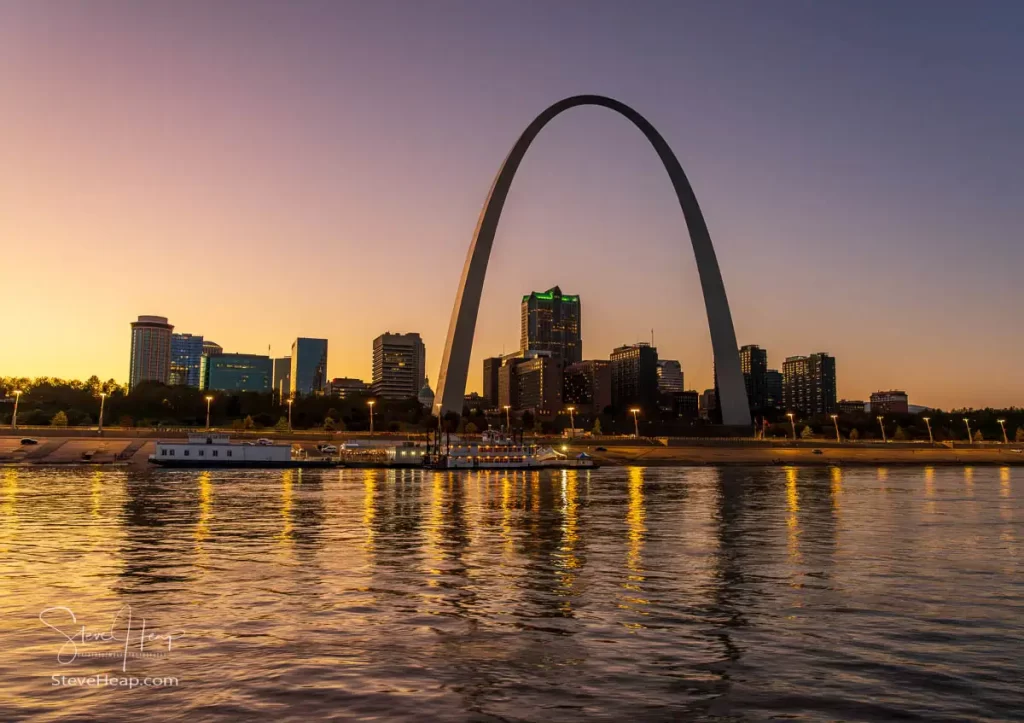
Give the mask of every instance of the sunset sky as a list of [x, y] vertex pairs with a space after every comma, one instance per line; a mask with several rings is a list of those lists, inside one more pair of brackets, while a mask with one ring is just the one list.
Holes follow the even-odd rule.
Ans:
[[[776, 369], [786, 356], [825, 350], [836, 356], [839, 397], [862, 399], [876, 389], [906, 388], [913, 403], [947, 407], [1024, 405], [1024, 42], [1024, 4], [944, 2], [455, 2], [446, 0], [349, 2], [47, 2], [0, 0], [0, 246], [2, 250], [0, 375], [127, 378], [131, 321], [141, 314], [167, 315], [178, 331], [202, 334], [231, 351], [285, 355], [296, 335], [330, 339], [329, 376], [370, 377], [372, 338], [385, 331], [422, 333], [434, 384], [466, 250], [492, 178], [520, 131], [550, 103], [581, 92], [608, 95], [632, 105], [658, 128], [678, 154], [704, 210], [721, 265], [740, 344], [760, 343]], [[582, 107], [557, 118], [538, 138], [516, 178], [498, 231], [478, 323], [468, 390], [480, 390], [481, 358], [518, 348], [520, 297], [556, 285], [582, 297], [584, 358], [606, 358], [613, 346], [654, 337], [662, 358], [680, 358], [690, 389], [711, 386], [712, 355], [701, 291], [683, 219], [658, 158], [635, 128], [608, 110]]]

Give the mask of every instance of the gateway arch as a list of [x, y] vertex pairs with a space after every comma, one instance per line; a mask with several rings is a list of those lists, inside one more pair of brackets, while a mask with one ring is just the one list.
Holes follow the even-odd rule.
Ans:
[[547, 123], [565, 111], [578, 106], [593, 105], [613, 110], [631, 121], [645, 136], [654, 148], [665, 167], [683, 212], [695, 256], [707, 313], [719, 390], [718, 402], [724, 425], [749, 425], [751, 420], [732, 319], [722, 278], [707, 226], [693, 191], [678, 160], [660, 133], [643, 117], [629, 106], [608, 97], [593, 95], [582, 95], [564, 99], [544, 110], [523, 132], [504, 161], [494, 181], [482, 210], [467, 256], [452, 314], [439, 376], [433, 411], [438, 416], [454, 411], [461, 414], [474, 333], [486, 270], [499, 219], [515, 174], [529, 146]]

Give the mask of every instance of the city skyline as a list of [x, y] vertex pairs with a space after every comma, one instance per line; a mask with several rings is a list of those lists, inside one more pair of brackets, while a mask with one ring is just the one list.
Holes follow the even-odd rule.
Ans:
[[[0, 71], [0, 87], [21, 112], [0, 119], [13, 156], [0, 172], [5, 211], [0, 223], [8, 272], [0, 289], [10, 342], [0, 346], [0, 373], [10, 376], [110, 377], [127, 382], [125, 323], [142, 312], [166, 315], [179, 330], [206, 335], [232, 351], [285, 353], [297, 335], [329, 339], [331, 377], [371, 377], [365, 345], [387, 327], [419, 331], [427, 348], [427, 376], [436, 380], [457, 275], [488, 183], [520, 129], [558, 97], [592, 90], [625, 100], [659, 127], [691, 176], [718, 252], [740, 345], [760, 344], [775, 369], [787, 357], [826, 350], [839, 360], [838, 396], [865, 400], [872, 391], [906, 387], [914, 400], [943, 408], [1024, 405], [1024, 384], [1014, 366], [1024, 353], [1018, 316], [1024, 296], [1013, 275], [1024, 263], [1020, 237], [1021, 100], [998, 90], [1021, 60], [1006, 19], [966, 17], [952, 4], [932, 3], [926, 19], [903, 7], [789, 9], [665, 8], [661, 29], [642, 28], [611, 2], [599, 13], [537, 4], [485, 13], [468, 5], [431, 13], [409, 5], [399, 17], [369, 6], [327, 11], [323, 22], [309, 23], [309, 10], [289, 10], [315, 31], [298, 39], [269, 4], [254, 12], [184, 3], [182, 13], [164, 15], [98, 1], [88, 10], [25, 5], [4, 9], [0, 41], [17, 60]], [[691, 389], [712, 387], [711, 351], [697, 277], [658, 161], [626, 122], [575, 110], [572, 118], [545, 131], [512, 188], [484, 292], [466, 391], [481, 390], [481, 359], [517, 344], [518, 321], [507, 300], [559, 284], [588, 299], [582, 334], [595, 357], [656, 332], [660, 354], [681, 361]], [[456, 37], [494, 50], [478, 68], [445, 51]], [[623, 45], [647, 51], [613, 66], [594, 40], [621, 37]], [[524, 24], [550, 28], [521, 51]], [[54, 287], [41, 289], [35, 269], [43, 262]], [[801, 43], [790, 43], [788, 23], [803, 24]], [[388, 263], [397, 254], [413, 272]], [[943, 53], [955, 42], [956, 63]]]

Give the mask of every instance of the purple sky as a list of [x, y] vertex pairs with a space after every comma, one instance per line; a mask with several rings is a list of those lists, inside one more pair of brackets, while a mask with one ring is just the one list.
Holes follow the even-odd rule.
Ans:
[[[140, 314], [166, 314], [180, 331], [204, 334], [232, 351], [285, 353], [295, 335], [328, 337], [331, 376], [369, 376], [372, 338], [383, 331], [420, 331], [427, 345], [430, 376], [435, 379], [464, 255], [492, 177], [520, 131], [547, 105], [567, 95], [598, 92], [631, 104], [662, 132], [683, 163], [705, 212], [722, 268], [740, 343], [760, 343], [776, 368], [785, 356], [826, 350], [837, 356], [840, 397], [863, 398], [876, 389], [906, 388], [913, 402], [945, 406], [1024, 405], [1024, 95], [1021, 91], [1023, 5], [1014, 3], [588, 2], [41, 2], [0, 0], [0, 238], [5, 266], [0, 298], [5, 314], [0, 375], [127, 377], [130, 321]], [[606, 109], [573, 109], [545, 129], [525, 160], [505, 209], [484, 293], [468, 389], [480, 388], [480, 359], [518, 346], [520, 295], [555, 285], [583, 297], [584, 356], [604, 359], [615, 345], [655, 336], [661, 357], [681, 359], [690, 388], [711, 385], [711, 351], [697, 275], [681, 215], [664, 171], [639, 132]]]

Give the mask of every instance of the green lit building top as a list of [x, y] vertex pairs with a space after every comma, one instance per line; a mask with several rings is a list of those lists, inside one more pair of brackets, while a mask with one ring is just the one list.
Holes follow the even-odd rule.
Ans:
[[560, 358], [566, 365], [582, 361], [581, 317], [581, 304], [579, 295], [566, 295], [556, 286], [544, 292], [535, 292], [522, 297], [521, 314], [521, 351], [534, 350], [551, 352], [553, 356]]

